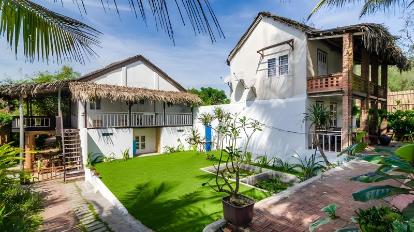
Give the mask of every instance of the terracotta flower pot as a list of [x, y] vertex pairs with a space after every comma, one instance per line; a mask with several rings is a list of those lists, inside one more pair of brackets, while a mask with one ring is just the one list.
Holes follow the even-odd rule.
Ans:
[[243, 206], [237, 206], [230, 203], [230, 196], [227, 196], [223, 198], [222, 199], [224, 218], [226, 221], [237, 227], [245, 227], [252, 221], [253, 217], [253, 212], [255, 201], [247, 197], [240, 195], [240, 197], [244, 199], [244, 200], [248, 203]]

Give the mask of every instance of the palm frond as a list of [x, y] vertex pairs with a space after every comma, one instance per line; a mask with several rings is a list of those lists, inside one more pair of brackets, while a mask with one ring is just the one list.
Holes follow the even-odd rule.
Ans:
[[378, 12], [380, 10], [386, 11], [392, 7], [399, 6], [397, 7], [407, 8], [413, 6], [414, 0], [363, 0], [365, 1], [359, 0], [320, 0], [316, 6], [313, 9], [308, 17], [309, 20], [317, 11], [324, 7], [342, 7], [346, 4], [358, 3], [362, 2], [364, 3], [360, 13], [360, 17], [370, 14]]
[[[211, 5], [209, 0], [113, 0], [113, 5], [117, 14], [120, 14], [117, 6], [125, 2], [128, 4], [130, 9], [136, 17], [140, 17], [147, 25], [148, 19], [147, 15], [152, 15], [156, 29], [165, 32], [171, 40], [175, 43], [175, 38], [173, 22], [174, 22], [173, 15], [173, 11], [175, 10], [179, 18], [179, 20], [185, 27], [188, 23], [191, 27], [195, 34], [208, 35], [212, 42], [216, 42], [217, 38], [226, 38], [223, 31]], [[82, 5], [85, 0], [74, 0], [75, 4]], [[103, 4], [102, 5], [105, 11], [109, 10], [112, 8]]]
[[59, 63], [64, 60], [69, 61], [73, 60], [82, 63], [91, 56], [95, 56], [94, 47], [99, 46], [98, 36], [100, 32], [89, 26], [77, 20], [58, 14], [28, 0], [0, 0], [0, 34], [4, 36], [16, 55], [19, 50], [19, 43], [23, 42], [23, 52], [25, 57], [30, 61], [38, 60], [47, 61], [52, 58]]

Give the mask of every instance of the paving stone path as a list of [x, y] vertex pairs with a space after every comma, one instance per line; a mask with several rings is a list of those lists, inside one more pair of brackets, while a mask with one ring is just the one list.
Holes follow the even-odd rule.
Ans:
[[[346, 167], [329, 171], [320, 178], [313, 182], [305, 186], [299, 188], [286, 198], [282, 198], [274, 196], [259, 202], [255, 205], [255, 213], [253, 221], [250, 226], [246, 231], [269, 232], [303, 232], [308, 231], [309, 224], [318, 219], [325, 216], [320, 210], [323, 207], [334, 202], [338, 205], [337, 215], [341, 217], [333, 223], [328, 224], [321, 227], [316, 231], [334, 231], [337, 229], [351, 224], [351, 217], [355, 214], [355, 210], [359, 208], [367, 208], [374, 205], [378, 205], [389, 204], [385, 201], [371, 201], [366, 203], [354, 201], [352, 197], [352, 193], [368, 186], [368, 184], [353, 181], [349, 181], [351, 177], [371, 171], [375, 170], [377, 166], [361, 161], [351, 161]], [[376, 185], [382, 185], [383, 183], [376, 183]], [[388, 184], [396, 184], [393, 182], [388, 182]]]
[[62, 180], [55, 180], [51, 181], [41, 182], [35, 185], [35, 189], [42, 194], [45, 200], [44, 205], [45, 209], [42, 215], [44, 221], [40, 231], [73, 232], [77, 231], [100, 232], [106, 232], [111, 231], [107, 224], [102, 221], [96, 213], [94, 207], [82, 197], [80, 190], [78, 186], [79, 182], [62, 183]]

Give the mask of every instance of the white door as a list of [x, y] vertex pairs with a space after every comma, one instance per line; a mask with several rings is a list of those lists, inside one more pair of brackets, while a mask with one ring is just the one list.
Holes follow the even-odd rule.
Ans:
[[327, 53], [319, 49], [317, 51], [317, 75], [319, 76], [323, 75], [327, 75], [328, 73], [327, 57]]
[[144, 128], [140, 129], [134, 129], [134, 139], [135, 155], [137, 155], [156, 152], [156, 129], [154, 128]]

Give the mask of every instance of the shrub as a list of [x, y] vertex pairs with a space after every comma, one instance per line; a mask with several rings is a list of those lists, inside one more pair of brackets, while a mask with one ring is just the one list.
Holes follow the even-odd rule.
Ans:
[[13, 117], [10, 113], [0, 112], [0, 127], [2, 127], [8, 125], [12, 123]]
[[20, 153], [20, 149], [12, 147], [8, 144], [0, 146], [0, 231], [36, 231], [41, 222], [41, 217], [38, 215], [41, 210], [41, 199], [38, 193], [33, 192], [29, 185], [22, 186], [19, 178], [18, 177], [19, 173], [14, 172], [10, 169], [16, 165], [20, 159], [15, 157]]
[[272, 193], [277, 193], [286, 189], [292, 185], [289, 183], [282, 182], [279, 177], [274, 177], [276, 178], [262, 180], [258, 181], [254, 186], [268, 191]]
[[356, 215], [354, 218], [357, 223], [358, 223], [360, 228], [362, 232], [385, 231], [383, 232], [393, 231], [393, 222], [402, 220], [402, 217], [399, 212], [395, 210], [388, 207], [373, 207], [366, 209], [360, 209], [356, 211]]
[[301, 180], [304, 181], [313, 177], [317, 175], [321, 171], [325, 168], [322, 164], [324, 162], [320, 161], [317, 161], [317, 157], [316, 154], [313, 154], [309, 157], [305, 157], [303, 158], [298, 155], [294, 155], [293, 157], [295, 157], [299, 162], [300, 163], [294, 165], [295, 168], [299, 169], [299, 170], [301, 174]]
[[388, 120], [388, 127], [394, 131], [397, 140], [401, 140], [406, 134], [410, 134], [414, 132], [414, 110], [410, 110], [404, 111], [398, 110], [396, 111], [388, 114], [387, 118]]
[[85, 165], [89, 168], [94, 168], [96, 164], [103, 162], [105, 159], [104, 155], [100, 153], [92, 153], [92, 152], [88, 154], [87, 163], [87, 165]]

